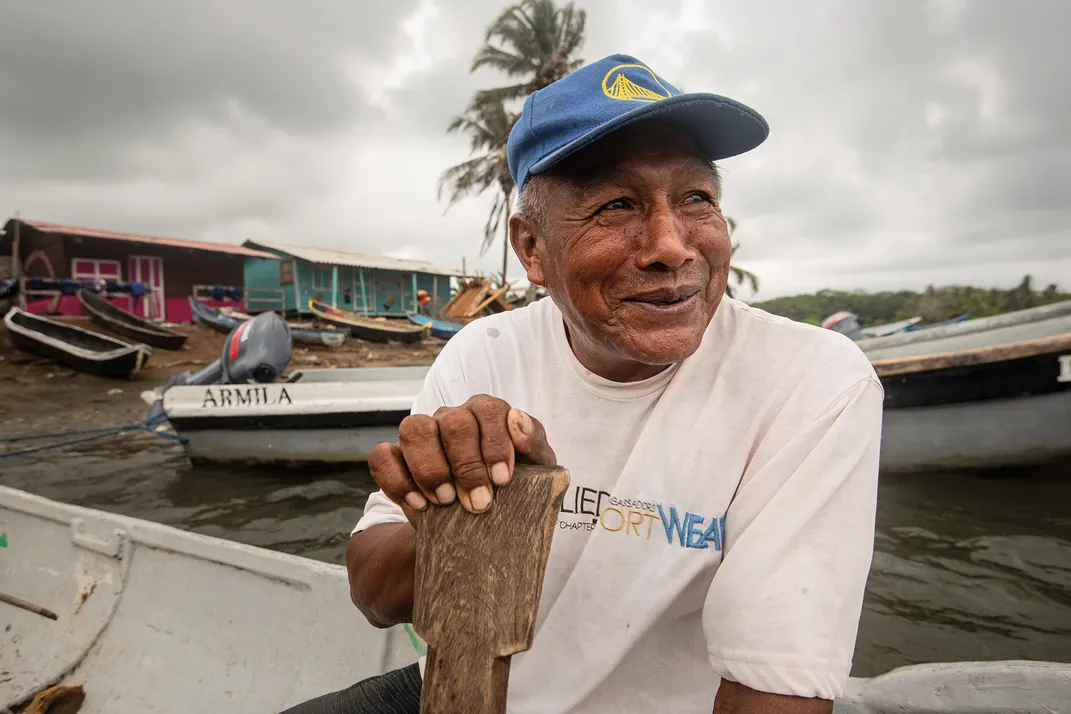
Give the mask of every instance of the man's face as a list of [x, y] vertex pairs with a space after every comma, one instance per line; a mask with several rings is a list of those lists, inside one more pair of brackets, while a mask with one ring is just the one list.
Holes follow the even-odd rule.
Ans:
[[731, 251], [727, 225], [718, 206], [716, 174], [686, 135], [670, 127], [646, 124], [618, 131], [573, 158], [547, 182], [547, 215], [541, 235], [534, 237], [527, 265], [529, 280], [545, 286], [564, 314], [574, 352], [591, 369], [584, 356], [601, 364], [611, 373], [629, 374], [628, 365], [664, 365], [679, 361], [694, 353], [725, 292]]

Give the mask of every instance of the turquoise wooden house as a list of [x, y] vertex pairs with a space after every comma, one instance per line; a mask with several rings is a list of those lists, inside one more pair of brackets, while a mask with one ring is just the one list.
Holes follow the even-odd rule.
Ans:
[[274, 310], [293, 315], [309, 314], [308, 300], [318, 296], [322, 302], [360, 314], [372, 316], [402, 317], [418, 310], [417, 294], [425, 290], [432, 299], [425, 309], [433, 315], [451, 298], [451, 278], [461, 276], [462, 272], [437, 267], [426, 262], [393, 258], [385, 256], [318, 248], [266, 240], [246, 240], [242, 246], [278, 255], [279, 259], [250, 258], [245, 261], [244, 272], [246, 309], [252, 313]]

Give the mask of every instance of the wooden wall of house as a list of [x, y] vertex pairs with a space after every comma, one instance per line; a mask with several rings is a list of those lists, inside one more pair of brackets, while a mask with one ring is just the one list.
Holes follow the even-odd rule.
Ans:
[[[117, 261], [120, 265], [122, 281], [129, 281], [129, 259], [130, 255], [157, 256], [162, 259], [164, 271], [164, 293], [166, 298], [183, 299], [191, 295], [193, 285], [221, 285], [240, 288], [244, 283], [242, 256], [152, 244], [139, 244], [123, 241], [46, 233], [25, 226], [20, 228], [20, 252], [28, 277], [49, 277], [46, 259], [55, 277], [71, 277], [73, 259], [101, 259]], [[45, 259], [30, 258], [36, 253]]]
[[[358, 268], [349, 266], [338, 266], [337, 280], [334, 304], [342, 308], [363, 314], [392, 317], [404, 317], [406, 313], [415, 311], [414, 290], [414, 276], [417, 291], [426, 290], [433, 298], [433, 303], [428, 306], [430, 311], [435, 312], [450, 299], [450, 277], [408, 272]], [[301, 297], [301, 310], [306, 313], [308, 300], [319, 294], [328, 305], [332, 303], [332, 273], [334, 266], [312, 264], [306, 261], [296, 260], [295, 280]]]

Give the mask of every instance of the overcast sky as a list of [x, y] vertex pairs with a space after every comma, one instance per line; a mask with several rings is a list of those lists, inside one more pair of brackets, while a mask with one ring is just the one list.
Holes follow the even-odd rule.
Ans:
[[[276, 0], [194, 0], [132, 3], [124, 0], [4, 0], [0, 5], [0, 213], [94, 227], [236, 243], [254, 237], [426, 259], [445, 266], [497, 270], [501, 249], [478, 255], [490, 194], [447, 208], [435, 195], [440, 171], [468, 156], [467, 139], [444, 133], [451, 116], [463, 110], [474, 90], [504, 82], [492, 71], [467, 72], [487, 25], [504, 5], [500, 0], [427, 0], [287, 2]], [[688, 0], [578, 0], [588, 12], [588, 38], [580, 56], [590, 62], [615, 52], [634, 54], [686, 91], [712, 91], [738, 99], [762, 112], [772, 127], [768, 141], [750, 154], [725, 161], [724, 211], [738, 220], [739, 264], [759, 274], [763, 286], [755, 300], [827, 287], [872, 290], [954, 283], [1011, 287], [1028, 271], [1040, 286], [1052, 281], [1071, 289], [1071, 81], [1067, 81], [1071, 4], [1057, 0], [954, 0], [692, 2]], [[514, 258], [510, 277], [522, 277]]]

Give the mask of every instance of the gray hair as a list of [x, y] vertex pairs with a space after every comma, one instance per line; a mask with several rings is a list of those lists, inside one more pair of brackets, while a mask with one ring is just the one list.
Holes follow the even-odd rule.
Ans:
[[[533, 222], [540, 230], [545, 230], [548, 213], [549, 186], [553, 176], [549, 174], [544, 173], [530, 176], [520, 191], [518, 196], [516, 212]], [[720, 171], [714, 162], [710, 162], [710, 167], [715, 181], [716, 199], [720, 202], [722, 191], [722, 180]]]

